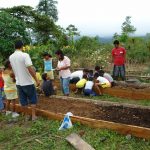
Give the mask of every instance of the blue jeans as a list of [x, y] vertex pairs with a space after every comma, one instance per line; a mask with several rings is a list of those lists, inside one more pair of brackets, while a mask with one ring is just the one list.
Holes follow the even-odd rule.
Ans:
[[84, 95], [87, 96], [96, 96], [96, 93], [91, 89], [84, 89]]
[[3, 98], [3, 92], [4, 92], [3, 88], [0, 88], [0, 110], [3, 110], [4, 109]]
[[69, 89], [70, 77], [66, 78], [60, 78], [61, 85], [62, 91], [64, 95], [69, 95], [70, 91], [69, 93]]

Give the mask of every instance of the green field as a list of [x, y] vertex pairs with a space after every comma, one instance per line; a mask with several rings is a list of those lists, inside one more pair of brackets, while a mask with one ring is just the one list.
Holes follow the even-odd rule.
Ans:
[[[10, 117], [0, 116], [0, 150], [72, 150], [74, 149], [70, 144], [69, 145], [65, 139], [66, 136], [72, 133], [76, 133], [80, 135], [82, 134], [82, 138], [91, 145], [97, 150], [149, 150], [150, 148], [150, 141], [147, 141], [143, 139], [140, 139], [132, 137], [131, 139], [127, 139], [126, 136], [120, 135], [115, 132], [107, 130], [101, 129], [93, 129], [86, 126], [83, 126], [78, 123], [74, 124], [72, 129], [69, 129], [65, 131], [58, 131], [59, 127], [61, 123], [62, 122], [43, 119], [41, 118], [35, 122], [33, 122], [27, 121], [26, 123], [22, 117], [19, 118], [17, 122], [10, 122]], [[36, 136], [38, 136], [34, 139], [31, 139]], [[28, 143], [27, 139], [29, 139]], [[37, 142], [37, 141], [37, 140], [41, 142]]]

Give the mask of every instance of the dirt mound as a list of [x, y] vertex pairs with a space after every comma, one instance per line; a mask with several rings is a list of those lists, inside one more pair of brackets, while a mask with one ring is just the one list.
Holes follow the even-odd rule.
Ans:
[[38, 108], [51, 111], [51, 112], [60, 113], [66, 114], [68, 112], [72, 112], [74, 115], [79, 116], [91, 118], [101, 120], [113, 121], [114, 122], [127, 124], [141, 126], [150, 128], [150, 109], [148, 108], [143, 108], [129, 107], [121, 105], [115, 105], [117, 106], [111, 105], [103, 105], [98, 103], [88, 102], [85, 101], [65, 99], [51, 98], [40, 97]]

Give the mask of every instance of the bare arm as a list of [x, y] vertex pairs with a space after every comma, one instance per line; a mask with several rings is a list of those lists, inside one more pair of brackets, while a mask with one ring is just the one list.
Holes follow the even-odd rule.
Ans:
[[27, 67], [27, 68], [29, 72], [36, 82], [38, 87], [39, 84], [39, 81], [37, 80], [36, 73], [32, 66], [31, 66]]

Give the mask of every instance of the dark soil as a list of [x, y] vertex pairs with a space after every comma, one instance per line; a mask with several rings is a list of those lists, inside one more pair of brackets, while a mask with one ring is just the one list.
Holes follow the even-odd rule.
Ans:
[[150, 108], [139, 108], [120, 105], [121, 106], [117, 105], [116, 106], [108, 104], [110, 105], [107, 106], [106, 104], [105, 106], [101, 104], [96, 104], [92, 102], [87, 102], [85, 101], [65, 99], [51, 98], [40, 97], [39, 100], [38, 108], [45, 109], [43, 110], [48, 110], [52, 112], [65, 114], [68, 112], [72, 112], [74, 116], [79, 116], [101, 120], [112, 121], [118, 123], [122, 123], [126, 124], [139, 126], [146, 127], [150, 128]]

